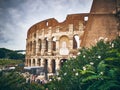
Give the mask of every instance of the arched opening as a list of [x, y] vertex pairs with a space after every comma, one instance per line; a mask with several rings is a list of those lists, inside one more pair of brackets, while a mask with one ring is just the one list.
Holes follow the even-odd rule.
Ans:
[[78, 49], [80, 46], [79, 36], [78, 35], [74, 35], [73, 38], [73, 49]]
[[29, 59], [29, 66], [31, 66], [31, 59]]
[[45, 38], [45, 52], [48, 52], [48, 38]]
[[39, 52], [41, 52], [42, 44], [42, 42], [40, 38], [38, 41], [39, 48]]
[[55, 51], [56, 51], [56, 38], [54, 37], [52, 37], [52, 50]]
[[35, 66], [35, 59], [33, 59], [33, 66]]
[[45, 58], [44, 65], [45, 77], [46, 81], [48, 79], [48, 75], [47, 77], [48, 71], [48, 60], [46, 59]]
[[88, 16], [85, 16], [84, 19], [84, 21], [88, 21]]
[[33, 46], [33, 53], [35, 56], [36, 52], [36, 41], [34, 41]]
[[60, 62], [60, 67], [63, 67], [64, 63], [68, 60], [66, 59], [61, 59]]
[[34, 38], [36, 38], [36, 33], [34, 33]]
[[41, 66], [41, 59], [38, 59], [38, 61], [37, 66]]
[[49, 22], [48, 24], [48, 20], [46, 23], [46, 26], [48, 26]]
[[32, 53], [32, 40], [30, 43], [30, 50]]
[[52, 60], [52, 73], [55, 73], [57, 71], [55, 70], [56, 66], [55, 60]]
[[59, 50], [60, 55], [69, 55], [69, 46], [70, 48], [69, 44], [70, 46], [69, 42], [69, 38], [65, 35], [64, 35], [60, 37], [60, 41], [59, 45], [60, 44], [59, 46], [60, 50], [59, 48], [60, 52]]
[[26, 59], [26, 65], [30, 64], [29, 63], [29, 59]]

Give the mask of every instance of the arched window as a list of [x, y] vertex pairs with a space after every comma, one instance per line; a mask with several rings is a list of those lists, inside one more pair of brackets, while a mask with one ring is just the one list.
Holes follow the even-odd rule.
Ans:
[[33, 46], [33, 53], [35, 56], [36, 52], [36, 41], [34, 41]]
[[45, 50], [47, 53], [48, 49], [48, 38], [45, 38]]
[[44, 64], [45, 76], [46, 81], [48, 78], [47, 73], [48, 75], [48, 61], [49, 60], [45, 59]]
[[51, 64], [52, 62], [52, 73], [56, 73], [55, 72], [56, 65], [55, 60], [52, 60]]
[[74, 35], [73, 38], [73, 49], [78, 49], [80, 47], [80, 43], [79, 36], [78, 35]]
[[32, 40], [30, 43], [30, 50], [32, 53]]
[[33, 66], [35, 66], [35, 59], [33, 59]]
[[88, 21], [88, 16], [85, 16], [84, 19], [84, 21]]
[[31, 66], [31, 59], [29, 59], [29, 66]]
[[40, 66], [41, 66], [41, 59], [38, 59], [37, 65]]
[[42, 42], [40, 38], [38, 41], [39, 48], [39, 52], [40, 52], [42, 47]]
[[48, 24], [48, 20], [46, 23], [46, 26], [48, 26], [49, 22]]
[[68, 36], [64, 35], [62, 37], [61, 35], [59, 42], [60, 40], [59, 47], [59, 51], [60, 55], [69, 55], [69, 49], [70, 45], [69, 47], [70, 43], [69, 45], [69, 40]]
[[52, 39], [52, 50], [55, 51], [56, 51], [56, 38], [54, 36]]

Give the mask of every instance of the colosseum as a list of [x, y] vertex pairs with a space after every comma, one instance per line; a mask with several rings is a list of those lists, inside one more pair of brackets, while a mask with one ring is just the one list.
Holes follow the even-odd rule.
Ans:
[[76, 14], [72, 14], [67, 16], [65, 21], [60, 23], [55, 19], [53, 18], [42, 21], [34, 25], [28, 30], [26, 42], [27, 42], [26, 47], [26, 66], [39, 66], [44, 67], [45, 71], [45, 74], [46, 72], [48, 76], [53, 75], [55, 74], [57, 70], [58, 70], [62, 67], [63, 63], [71, 58], [77, 57], [76, 56], [80, 53], [78, 52], [81, 47], [90, 47], [90, 46], [95, 44], [100, 38], [102, 38], [110, 40], [114, 39], [116, 36], [120, 35], [120, 1], [118, 0], [93, 0], [92, 8], [91, 9], [90, 13]]

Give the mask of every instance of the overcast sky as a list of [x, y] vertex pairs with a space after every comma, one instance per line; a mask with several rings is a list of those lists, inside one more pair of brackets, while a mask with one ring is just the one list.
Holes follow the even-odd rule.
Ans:
[[64, 21], [67, 15], [70, 14], [82, 13], [86, 13], [90, 11], [91, 5], [93, 0], [0, 0], [0, 48], [6, 48], [15, 50], [19, 50], [22, 49], [22, 50], [26, 48], [26, 38], [28, 29], [34, 24], [43, 20], [51, 18], [55, 18], [56, 19], [60, 22]]

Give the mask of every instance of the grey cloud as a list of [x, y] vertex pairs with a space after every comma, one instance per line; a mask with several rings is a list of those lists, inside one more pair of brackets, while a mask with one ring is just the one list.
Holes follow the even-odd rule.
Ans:
[[12, 49], [25, 49], [25, 45], [27, 33], [27, 30], [34, 24], [43, 20], [50, 18], [55, 18], [60, 22], [65, 20], [67, 14], [78, 13], [85, 12], [89, 12], [92, 1], [90, 0], [0, 0], [0, 47], [4, 47]]

